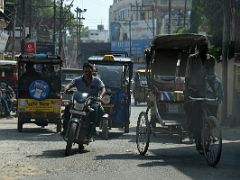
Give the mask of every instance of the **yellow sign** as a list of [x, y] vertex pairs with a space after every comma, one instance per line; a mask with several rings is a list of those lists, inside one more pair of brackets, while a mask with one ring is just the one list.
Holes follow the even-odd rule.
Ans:
[[61, 99], [49, 99], [38, 101], [40, 100], [30, 99], [18, 99], [18, 108], [19, 112], [47, 112], [60, 113], [61, 111]]
[[112, 55], [104, 55], [103, 60], [106, 61], [114, 61], [114, 56]]

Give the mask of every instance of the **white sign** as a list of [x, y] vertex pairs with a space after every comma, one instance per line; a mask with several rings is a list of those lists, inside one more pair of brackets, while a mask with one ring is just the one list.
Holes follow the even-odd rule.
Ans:
[[7, 42], [9, 35], [2, 31], [1, 33], [0, 31], [0, 52], [4, 52], [6, 47]]
[[[113, 42], [114, 41], [120, 41], [129, 40], [131, 37], [131, 40], [137, 40], [148, 39], [152, 39], [154, 34], [156, 34], [156, 21], [148, 20], [142, 20], [140, 21], [125, 21], [113, 22], [111, 25], [111, 29], [110, 29]], [[130, 38], [130, 34], [131, 32], [131, 36]]]

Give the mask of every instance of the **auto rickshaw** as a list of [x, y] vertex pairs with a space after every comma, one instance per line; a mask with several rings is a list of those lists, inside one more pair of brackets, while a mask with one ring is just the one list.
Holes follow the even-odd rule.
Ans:
[[135, 72], [134, 80], [133, 93], [134, 102], [135, 106], [140, 103], [145, 102], [147, 101], [147, 97], [148, 89], [146, 76], [145, 71], [145, 69], [137, 69]]
[[35, 54], [29, 55], [23, 54], [18, 57], [18, 95], [17, 93], [18, 101], [18, 123], [17, 128], [19, 132], [22, 132], [23, 124], [28, 123], [34, 123], [39, 126], [44, 127], [48, 125], [48, 123], [52, 123], [57, 125], [57, 132], [61, 132], [61, 98], [60, 94], [61, 86], [61, 71], [62, 61], [59, 56], [43, 54]]
[[104, 109], [110, 116], [108, 124], [98, 124], [99, 128], [102, 129], [102, 134], [105, 139], [109, 138], [108, 137], [108, 133], [111, 128], [124, 128], [124, 132], [127, 133], [129, 132], [130, 117], [131, 107], [130, 108], [131, 102], [131, 98], [130, 87], [132, 76], [133, 64], [130, 58], [125, 55], [127, 54], [119, 52], [117, 53], [112, 52], [112, 54], [109, 53], [104, 55], [105, 54], [94, 56], [89, 57], [88, 61], [96, 66], [97, 72], [97, 76], [99, 76], [104, 83], [106, 88], [106, 95], [102, 98], [102, 102]]

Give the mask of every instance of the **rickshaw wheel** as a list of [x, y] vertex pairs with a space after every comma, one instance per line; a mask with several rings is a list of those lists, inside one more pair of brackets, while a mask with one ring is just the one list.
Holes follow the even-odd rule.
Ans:
[[137, 123], [136, 132], [136, 142], [138, 150], [141, 155], [145, 155], [145, 154], [147, 151], [149, 146], [151, 130], [150, 125], [146, 112], [141, 112], [139, 115]]
[[18, 118], [18, 122], [17, 126], [18, 132], [22, 132], [23, 127], [23, 123], [21, 122], [21, 118]]
[[67, 136], [67, 143], [65, 151], [65, 155], [67, 156], [71, 154], [71, 151], [74, 140], [74, 138], [77, 128], [77, 124], [75, 123], [71, 123], [70, 126], [70, 128], [68, 132], [69, 132]]
[[212, 116], [209, 116], [204, 122], [202, 132], [202, 146], [205, 158], [207, 160], [208, 164], [208, 165], [213, 167], [216, 166], [220, 159], [222, 150], [222, 135], [220, 126], [216, 117]]

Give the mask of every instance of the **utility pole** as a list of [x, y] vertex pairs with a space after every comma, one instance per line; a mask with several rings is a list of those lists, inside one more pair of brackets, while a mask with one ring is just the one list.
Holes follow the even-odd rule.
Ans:
[[58, 48], [59, 51], [58, 52], [59, 56], [62, 56], [62, 52], [63, 40], [63, 33], [62, 35], [63, 27], [63, 0], [60, 0], [60, 15], [58, 16], [60, 16], [59, 31], [59, 50]]
[[86, 12], [87, 10], [88, 9], [84, 9], [82, 10], [81, 8], [77, 7], [75, 11], [77, 14], [77, 18], [76, 18], [78, 23], [77, 26], [77, 58], [79, 57], [80, 53], [80, 36], [82, 24], [81, 25], [81, 20], [86, 20], [84, 19], [86, 18], [82, 17], [82, 13]]
[[25, 32], [25, 0], [22, 0], [21, 3], [22, 17], [21, 16], [22, 20], [22, 26], [21, 41], [21, 50], [23, 54], [24, 50], [24, 46]]
[[228, 50], [230, 38], [230, 13], [231, 15], [230, 8], [230, 1], [228, 0], [224, 0], [223, 11], [224, 18], [223, 21], [223, 39], [222, 48], [223, 46], [222, 53], [222, 78], [224, 94], [222, 110], [222, 122], [225, 123], [226, 123], [227, 116], [227, 112], [228, 96], [227, 97], [228, 91], [228, 82], [227, 84], [228, 78]]
[[53, 24], [54, 22], [53, 27], [54, 25], [53, 30], [53, 38], [54, 50], [54, 54], [56, 54], [55, 50], [56, 48], [55, 49], [56, 43], [56, 0], [54, 0], [54, 20]]
[[129, 25], [129, 56], [131, 57], [132, 52], [131, 54], [132, 50], [132, 42], [131, 38], [132, 40], [131, 36], [132, 32], [131, 34], [131, 20], [130, 18]]
[[12, 22], [13, 20], [12, 25], [13, 25], [12, 30], [13, 43], [12, 50], [12, 58], [14, 61], [15, 57], [15, 36], [16, 22], [16, 7], [14, 3], [13, 8], [13, 12], [14, 10], [13, 15], [13, 17]]
[[172, 20], [171, 14], [172, 4], [171, 0], [169, 0], [169, 23], [168, 30], [168, 34], [171, 34], [171, 22], [172, 24], [171, 18]]
[[187, 0], [185, 0], [184, 9], [184, 29], [186, 26], [186, 15], [187, 11], [186, 13], [187, 9]]
[[29, 35], [31, 39], [32, 37], [32, 0], [29, 0]]

